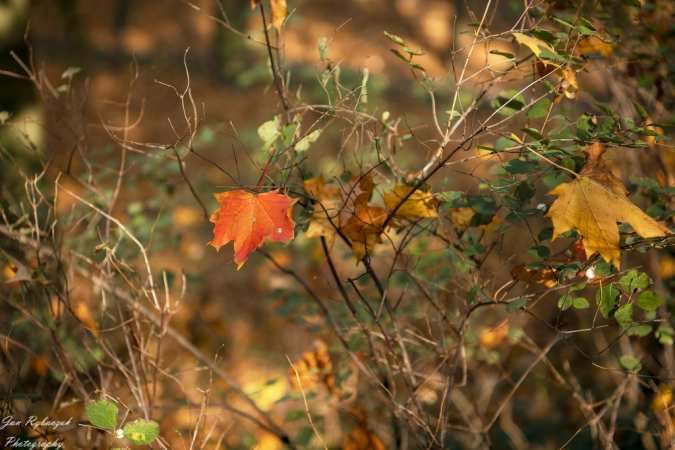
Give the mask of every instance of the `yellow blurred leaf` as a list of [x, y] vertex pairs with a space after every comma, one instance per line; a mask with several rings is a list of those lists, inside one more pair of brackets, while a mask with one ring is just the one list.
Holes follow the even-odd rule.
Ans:
[[257, 450], [280, 450], [284, 447], [281, 441], [273, 434], [265, 430], [260, 429], [256, 434], [257, 446], [254, 448]]
[[550, 269], [539, 270], [527, 269], [524, 264], [520, 264], [512, 269], [511, 274], [514, 280], [527, 282], [528, 283], [533, 283], [542, 285], [548, 288], [555, 286], [557, 283], [557, 278]]
[[484, 350], [488, 350], [496, 346], [504, 340], [508, 335], [509, 327], [507, 321], [498, 327], [493, 329], [482, 335], [479, 339], [480, 345]]
[[561, 184], [548, 194], [558, 196], [551, 206], [546, 216], [552, 219], [554, 227], [553, 240], [563, 233], [574, 227], [584, 240], [586, 254], [589, 259], [594, 252], [599, 253], [606, 262], [614, 262], [618, 269], [620, 262], [619, 231], [617, 223], [630, 223], [637, 233], [644, 238], [664, 237], [673, 234], [666, 226], [654, 220], [627, 199], [627, 192], [623, 184], [606, 166], [602, 158], [606, 148], [599, 143], [595, 143], [585, 149], [586, 163], [576, 179], [569, 183]]
[[[578, 84], [574, 70], [568, 65], [564, 66], [546, 59], [541, 59], [541, 53], [545, 51], [553, 52], [555, 55], [556, 51], [549, 44], [537, 38], [520, 33], [511, 33], [519, 44], [527, 46], [534, 54], [538, 58], [537, 69], [540, 77], [543, 77], [554, 71], [561, 79], [561, 85], [558, 91], [569, 98], [575, 98], [577, 94]], [[561, 97], [556, 97], [555, 102], [560, 101]]]
[[612, 57], [613, 51], [613, 45], [605, 42], [601, 40], [595, 36], [589, 36], [581, 40], [577, 48], [579, 54], [593, 53], [597, 53], [602, 55], [608, 59]]
[[1, 248], [0, 250], [8, 262], [4, 269], [6, 279], [5, 283], [14, 283], [34, 281], [40, 285], [47, 286], [53, 284], [42, 274], [34, 277], [34, 270], [29, 267], [3, 250]]
[[471, 218], [475, 215], [476, 211], [470, 207], [461, 207], [459, 208], [453, 208], [450, 213], [452, 221], [458, 228], [465, 228], [472, 227], [489, 231], [491, 231], [497, 226], [501, 224], [502, 222], [499, 216], [496, 213], [489, 224], [474, 226], [470, 225]]
[[516, 40], [519, 44], [524, 45], [531, 49], [535, 56], [539, 58], [539, 56], [543, 51], [547, 50], [555, 53], [555, 50], [547, 43], [537, 38], [520, 33], [512, 33]]
[[673, 389], [671, 386], [664, 384], [659, 384], [655, 393], [652, 399], [652, 406], [654, 410], [661, 412], [665, 410], [671, 406], [673, 401]]
[[[268, 30], [271, 25], [274, 25], [278, 32], [281, 32], [284, 21], [288, 15], [287, 3], [286, 0], [270, 0], [270, 5], [272, 16], [272, 20], [270, 24], [268, 24]], [[260, 0], [250, 0], [251, 9], [254, 9], [260, 2]]]
[[272, 17], [272, 22], [275, 27], [280, 34], [285, 19], [288, 15], [288, 11], [287, 7], [286, 0], [270, 0], [271, 5]]
[[665, 255], [659, 260], [659, 276], [663, 278], [671, 278], [675, 277], [675, 258]]
[[[438, 217], [435, 209], [440, 202], [432, 195], [431, 190], [425, 193], [418, 189], [402, 204], [396, 212], [396, 216], [403, 217], [411, 219], [422, 218]], [[396, 184], [393, 193], [385, 193], [383, 196], [386, 207], [391, 211], [411, 192], [413, 188], [405, 185]]]
[[191, 227], [203, 224], [205, 220], [204, 216], [197, 207], [183, 206], [179, 206], [173, 210], [173, 224], [180, 226], [187, 227]]

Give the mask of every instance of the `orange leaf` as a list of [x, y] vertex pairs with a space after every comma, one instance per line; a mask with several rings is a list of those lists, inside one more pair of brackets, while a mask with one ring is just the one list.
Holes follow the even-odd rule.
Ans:
[[372, 430], [368, 424], [366, 412], [360, 408], [355, 408], [351, 411], [357, 422], [356, 426], [350, 434], [344, 436], [343, 441], [343, 450], [385, 450], [385, 446], [376, 434]]
[[352, 176], [351, 180], [340, 187], [326, 183], [322, 174], [318, 177], [303, 181], [303, 188], [321, 205], [315, 205], [315, 212], [310, 221], [310, 225], [305, 238], [323, 236], [331, 239], [335, 234], [337, 227], [350, 240], [357, 263], [370, 253], [375, 245], [382, 242], [381, 238], [382, 228], [388, 212], [383, 208], [369, 203], [375, 187], [372, 174], [368, 173], [362, 177]]
[[208, 243], [218, 250], [227, 243], [233, 240], [235, 253], [234, 260], [238, 265], [238, 270], [245, 263], [249, 255], [261, 245], [265, 236], [272, 242], [280, 242], [289, 243], [294, 237], [293, 205], [298, 201], [285, 195], [278, 194], [278, 189], [267, 193], [253, 194], [241, 190], [214, 194], [216, 198], [221, 204], [221, 208], [214, 212], [209, 221], [215, 223], [214, 239]]
[[[303, 390], [313, 390], [319, 382], [323, 382], [330, 393], [339, 394], [339, 390], [335, 387], [335, 380], [333, 374], [333, 367], [328, 350], [327, 344], [320, 340], [316, 340], [313, 345], [314, 349], [303, 353], [301, 360], [295, 363], [293, 367], [288, 370], [289, 378], [291, 386], [294, 391], [299, 391], [301, 386]], [[298, 385], [298, 377], [300, 381]]]
[[387, 216], [387, 210], [378, 206], [367, 206], [356, 210], [342, 229], [343, 234], [352, 242], [352, 249], [357, 259], [357, 263], [361, 260], [368, 254], [372, 253], [372, 249], [375, 244], [382, 243], [381, 237], [382, 227]]

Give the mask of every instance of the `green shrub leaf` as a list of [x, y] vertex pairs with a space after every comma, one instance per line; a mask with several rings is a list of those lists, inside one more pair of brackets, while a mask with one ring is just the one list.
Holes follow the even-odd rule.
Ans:
[[117, 424], [118, 407], [114, 404], [106, 400], [100, 400], [96, 402], [88, 404], [85, 409], [86, 416], [90, 423], [95, 426], [102, 429], [115, 429]]
[[159, 426], [157, 422], [153, 421], [147, 421], [143, 419], [139, 419], [137, 420], [126, 424], [123, 429], [125, 437], [133, 443], [139, 445], [146, 445], [151, 443], [156, 440], [159, 434]]

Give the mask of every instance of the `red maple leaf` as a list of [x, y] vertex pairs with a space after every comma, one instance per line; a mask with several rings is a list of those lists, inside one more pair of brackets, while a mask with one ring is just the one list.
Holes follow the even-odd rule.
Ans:
[[214, 232], [215, 238], [206, 245], [211, 245], [218, 250], [224, 245], [233, 240], [235, 253], [234, 260], [238, 265], [238, 270], [245, 263], [249, 255], [261, 245], [265, 235], [272, 242], [280, 242], [289, 243], [294, 237], [293, 205], [298, 201], [285, 195], [278, 194], [278, 189], [270, 192], [254, 194], [240, 190], [213, 194], [221, 205], [220, 209], [216, 210], [209, 220], [215, 224]]

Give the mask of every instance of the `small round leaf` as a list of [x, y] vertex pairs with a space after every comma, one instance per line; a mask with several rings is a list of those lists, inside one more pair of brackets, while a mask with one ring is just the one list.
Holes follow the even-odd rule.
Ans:
[[106, 400], [100, 400], [96, 402], [88, 404], [85, 409], [85, 413], [90, 423], [95, 426], [101, 429], [115, 429], [117, 422], [118, 409], [116, 405]]
[[640, 294], [637, 300], [638, 306], [643, 309], [648, 311], [655, 310], [663, 304], [663, 300], [661, 296], [651, 291], [645, 291]]
[[159, 426], [157, 422], [153, 421], [147, 421], [143, 419], [140, 419], [126, 424], [123, 429], [125, 437], [133, 443], [139, 445], [146, 445], [151, 443], [159, 436]]

